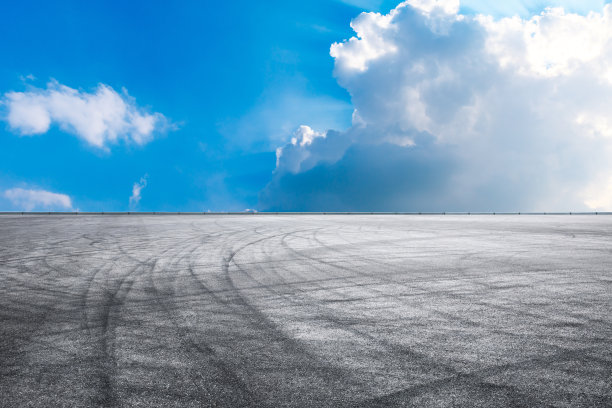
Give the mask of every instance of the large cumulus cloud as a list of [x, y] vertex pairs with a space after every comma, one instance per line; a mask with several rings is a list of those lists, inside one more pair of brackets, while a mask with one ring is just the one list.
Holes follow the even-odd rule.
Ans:
[[350, 23], [357, 36], [330, 46], [338, 82], [350, 92], [355, 110], [352, 127], [345, 131], [324, 131], [301, 126], [288, 144], [277, 150], [277, 167], [271, 184], [261, 193], [260, 208], [280, 210], [329, 210], [333, 209], [407, 211], [446, 210], [541, 210], [612, 209], [612, 105], [612, 4], [582, 17], [554, 7], [528, 19], [460, 15], [458, 0], [408, 0], [387, 14], [363, 13]]

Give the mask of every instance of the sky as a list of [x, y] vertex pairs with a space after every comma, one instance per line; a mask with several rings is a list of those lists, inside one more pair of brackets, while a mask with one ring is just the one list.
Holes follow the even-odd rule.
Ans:
[[468, 211], [612, 211], [612, 6], [606, 1], [551, 1], [409, 0], [402, 3], [387, 0], [237, 1], [232, 2], [92, 1], [25, 1], [0, 3], [0, 211]]

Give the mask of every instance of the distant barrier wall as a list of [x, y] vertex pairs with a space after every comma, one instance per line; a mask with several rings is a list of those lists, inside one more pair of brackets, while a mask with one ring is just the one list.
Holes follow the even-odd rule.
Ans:
[[201, 215], [205, 216], [212, 215], [310, 215], [612, 215], [612, 212], [40, 212], [0, 211], [0, 215], [76, 215], [74, 216], [83, 215], [151, 215]]

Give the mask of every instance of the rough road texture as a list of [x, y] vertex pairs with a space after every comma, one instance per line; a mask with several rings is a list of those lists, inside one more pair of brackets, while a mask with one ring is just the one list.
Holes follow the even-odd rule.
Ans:
[[71, 216], [2, 216], [0, 224], [0, 406], [236, 406], [309, 406], [313, 407], [430, 406], [612, 406], [612, 217], [600, 216], [252, 216]]

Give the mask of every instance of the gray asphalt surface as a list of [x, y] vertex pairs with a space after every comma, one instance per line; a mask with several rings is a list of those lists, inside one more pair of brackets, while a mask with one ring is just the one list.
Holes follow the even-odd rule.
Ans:
[[345, 215], [143, 216], [0, 216], [0, 407], [103, 406], [308, 406], [312, 407], [441, 406], [554, 406], [573, 407], [612, 406], [612, 216], [349, 216]]

